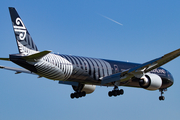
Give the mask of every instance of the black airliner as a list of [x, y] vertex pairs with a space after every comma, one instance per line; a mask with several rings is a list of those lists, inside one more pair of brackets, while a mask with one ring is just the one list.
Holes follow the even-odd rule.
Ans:
[[31, 37], [22, 20], [18, 14], [15, 8], [9, 7], [10, 14], [14, 31], [17, 44], [19, 52], [18, 54], [10, 54], [8, 58], [0, 58], [2, 60], [10, 61], [24, 68], [15, 68], [3, 66], [0, 66], [1, 69], [5, 69], [15, 71], [16, 74], [21, 73], [26, 73], [38, 75], [40, 79], [40, 77], [44, 77], [53, 80], [59, 81], [59, 84], [71, 85], [75, 92], [70, 94], [71, 99], [83, 97], [95, 91], [96, 86], [110, 86], [114, 87], [113, 90], [108, 92], [109, 97], [123, 95], [124, 93], [123, 89], [117, 88], [120, 86], [134, 87], [141, 88], [148, 90], [158, 90], [162, 93], [158, 100], [163, 100], [166, 98], [162, 94], [166, 91], [168, 87], [172, 86], [174, 81], [172, 76], [170, 72], [159, 66], [161, 66], [174, 59], [180, 55], [180, 48], [163, 56], [141, 64], [126, 62], [110, 60], [93, 58], [76, 56], [70, 55], [58, 54], [54, 54], [47, 50], [40, 52]]

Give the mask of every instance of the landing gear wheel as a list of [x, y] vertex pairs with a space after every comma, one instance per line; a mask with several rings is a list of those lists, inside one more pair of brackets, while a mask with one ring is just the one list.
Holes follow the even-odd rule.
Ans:
[[82, 97], [82, 92], [77, 93], [79, 94], [79, 97]]
[[71, 93], [70, 97], [72, 98], [70, 99], [74, 99], [75, 95], [74, 97], [74, 93]]
[[85, 97], [86, 96], [86, 92], [84, 90], [82, 93], [82, 97]]
[[79, 98], [79, 93], [75, 93], [75, 97], [78, 98]]
[[160, 102], [161, 100], [165, 100], [165, 97], [164, 96], [160, 96], [159, 98]]
[[120, 95], [123, 95], [124, 94], [124, 90], [122, 89], [118, 90], [120, 91]]
[[84, 91], [82, 91], [82, 90], [85, 85], [84, 84], [80, 84], [79, 82], [78, 86], [73, 86], [72, 84], [72, 87], [75, 92], [73, 94], [72, 92], [70, 96], [73, 100], [73, 98], [78, 98], [85, 97], [86, 96], [86, 92]]
[[162, 100], [165, 100], [165, 98], [166, 97], [162, 96]]
[[118, 90], [117, 88], [117, 90], [113, 90], [108, 92], [108, 96], [110, 97], [115, 96], [115, 97], [121, 95], [125, 94], [124, 93], [124, 90], [122, 89]]
[[117, 92], [118, 97], [120, 94], [121, 96], [121, 91], [119, 89]]
[[83, 92], [79, 92], [71, 93], [70, 97], [73, 98], [71, 99], [84, 97], [86, 96], [86, 92], [84, 90]]
[[113, 93], [112, 95], [112, 91], [109, 91], [108, 93], [109, 97], [112, 97]]
[[112, 92], [115, 97], [117, 96], [117, 90], [113, 90], [113, 92]]

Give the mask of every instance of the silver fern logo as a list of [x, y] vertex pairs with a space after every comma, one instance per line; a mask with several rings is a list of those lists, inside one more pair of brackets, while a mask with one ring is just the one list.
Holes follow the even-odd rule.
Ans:
[[19, 33], [19, 38], [20, 40], [24, 40], [26, 36], [26, 31], [27, 33], [26, 28], [21, 19], [19, 18], [16, 19], [16, 24], [17, 26], [14, 25], [13, 28], [14, 26], [14, 30], [18, 35]]

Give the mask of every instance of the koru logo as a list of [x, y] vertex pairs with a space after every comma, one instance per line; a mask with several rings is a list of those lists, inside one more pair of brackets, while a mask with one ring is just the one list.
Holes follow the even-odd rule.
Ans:
[[13, 28], [14, 26], [14, 31], [17, 32], [18, 32], [19, 36], [20, 41], [21, 40], [24, 40], [26, 36], [26, 31], [27, 33], [26, 28], [23, 23], [21, 19], [20, 18], [16, 18], [16, 24], [17, 26], [14, 25]]

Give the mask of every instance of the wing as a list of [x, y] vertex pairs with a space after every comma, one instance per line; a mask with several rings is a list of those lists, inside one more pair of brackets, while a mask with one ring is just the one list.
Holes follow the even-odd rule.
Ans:
[[146, 73], [165, 64], [170, 61], [178, 57], [179, 55], [180, 57], [180, 49], [178, 49], [174, 51], [164, 55], [164, 56], [157, 58], [148, 62], [142, 64], [138, 66], [127, 70], [120, 73], [118, 73], [105, 77], [100, 80], [102, 80], [101, 83], [103, 85], [107, 83], [119, 81], [122, 82], [128, 81], [130, 78], [134, 77], [141, 78], [144, 74], [145, 73]]
[[38, 75], [28, 70], [19, 68], [8, 67], [4, 66], [0, 66], [0, 69], [4, 69], [13, 71], [17, 72], [14, 74], [25, 73], [31, 74]]
[[8, 58], [0, 58], [0, 60], [9, 61], [11, 60]]

